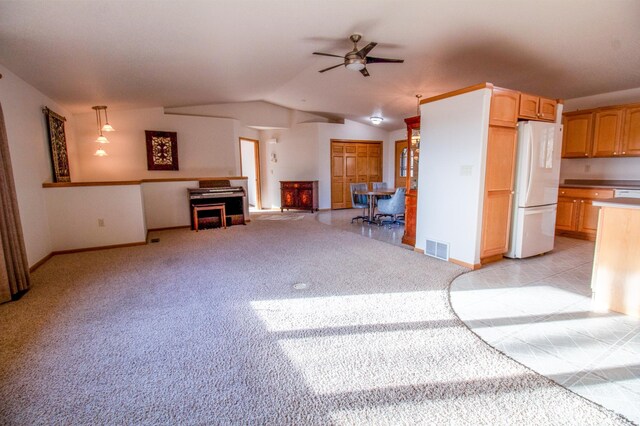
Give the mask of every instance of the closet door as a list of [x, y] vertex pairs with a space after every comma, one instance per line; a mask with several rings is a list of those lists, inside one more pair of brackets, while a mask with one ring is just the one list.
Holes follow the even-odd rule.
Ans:
[[366, 183], [382, 181], [382, 142], [377, 141], [371, 142], [340, 140], [332, 140], [331, 145], [331, 209], [351, 208], [350, 184], [359, 182]]

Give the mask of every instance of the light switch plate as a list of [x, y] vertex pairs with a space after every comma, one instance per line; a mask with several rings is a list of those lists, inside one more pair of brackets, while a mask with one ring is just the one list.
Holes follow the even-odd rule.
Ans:
[[471, 176], [473, 167], [472, 165], [461, 165], [460, 168], [460, 175], [463, 176]]

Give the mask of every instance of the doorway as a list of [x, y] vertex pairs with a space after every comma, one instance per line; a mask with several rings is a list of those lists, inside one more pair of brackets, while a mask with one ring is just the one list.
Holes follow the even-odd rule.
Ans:
[[259, 141], [257, 140], [245, 138], [240, 138], [240, 174], [247, 177], [248, 203], [251, 208], [259, 210], [262, 209], [261, 196], [260, 166], [259, 151]]

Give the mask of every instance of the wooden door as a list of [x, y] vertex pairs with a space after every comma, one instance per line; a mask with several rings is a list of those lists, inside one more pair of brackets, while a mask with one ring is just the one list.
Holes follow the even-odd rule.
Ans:
[[624, 122], [624, 131], [622, 145], [621, 149], [624, 156], [640, 156], [640, 106], [635, 106], [637, 107], [626, 108]]
[[556, 228], [557, 230], [570, 231], [577, 231], [577, 216], [578, 200], [573, 198], [559, 197], [557, 205]]
[[507, 251], [511, 217], [511, 208], [513, 192], [513, 178], [515, 159], [517, 132], [516, 128], [489, 126], [489, 132], [486, 163], [485, 188], [481, 252], [481, 258], [502, 254]]
[[618, 155], [621, 150], [620, 148], [623, 113], [624, 109], [609, 109], [596, 112], [595, 117], [593, 145], [592, 152], [592, 156], [597, 157], [609, 157]]
[[408, 146], [406, 140], [397, 140], [395, 146], [394, 175], [395, 173], [394, 186], [395, 188], [402, 187], [406, 186], [406, 174], [407, 170], [406, 168], [407, 162]]
[[490, 125], [507, 126], [512, 127], [516, 125], [518, 116], [518, 104], [520, 95], [519, 92], [500, 88], [494, 88], [492, 93], [490, 111]]
[[368, 168], [368, 182], [382, 182], [382, 168], [381, 145], [379, 144], [367, 144]]
[[353, 141], [331, 140], [331, 208], [335, 209], [352, 208], [350, 188], [351, 183], [363, 182], [367, 183], [375, 181], [382, 181], [382, 142], [359, 142]]
[[536, 119], [538, 118], [538, 109], [539, 97], [521, 93], [520, 96], [519, 111], [519, 115], [521, 118]]
[[553, 99], [544, 98], [540, 97], [538, 105], [538, 117], [541, 119], [551, 121], [555, 121], [556, 119], [557, 105], [557, 101]]
[[581, 158], [588, 157], [591, 150], [593, 115], [590, 111], [586, 113], [570, 115], [565, 116], [563, 122], [564, 126], [563, 151], [562, 158]]
[[580, 200], [578, 219], [578, 226], [577, 231], [587, 234], [592, 237], [595, 237], [597, 229], [598, 221], [599, 207], [593, 206], [592, 201], [588, 199]]

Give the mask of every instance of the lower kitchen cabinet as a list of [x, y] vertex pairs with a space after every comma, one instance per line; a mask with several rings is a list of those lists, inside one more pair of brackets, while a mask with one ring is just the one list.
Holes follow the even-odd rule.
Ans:
[[600, 199], [612, 198], [614, 194], [613, 189], [581, 188], [560, 188], [557, 207], [556, 226], [556, 234], [594, 241], [597, 229], [599, 208], [592, 205], [593, 200]]

